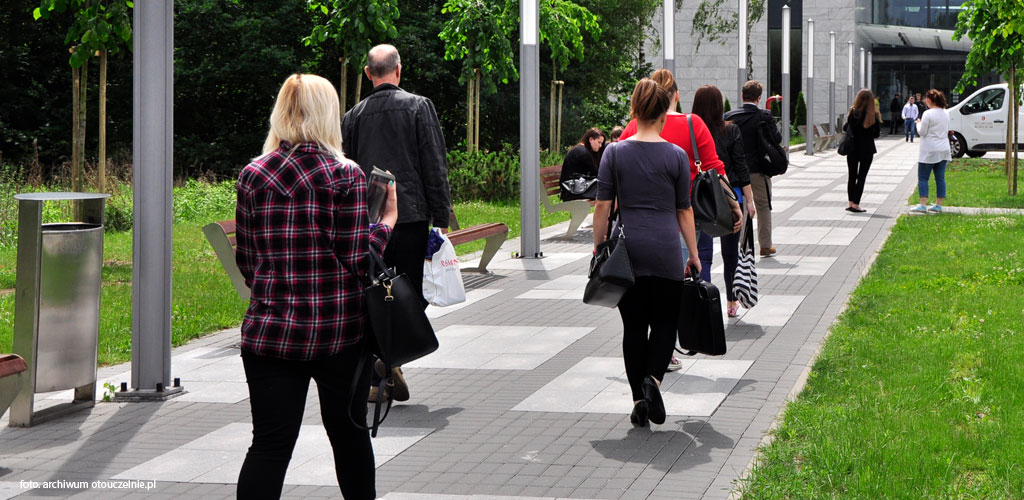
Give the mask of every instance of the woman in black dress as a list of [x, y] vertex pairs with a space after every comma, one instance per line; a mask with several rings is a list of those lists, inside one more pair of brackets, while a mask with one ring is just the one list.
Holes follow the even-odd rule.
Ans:
[[588, 129], [577, 145], [568, 151], [563, 160], [559, 181], [560, 185], [560, 198], [564, 201], [580, 199], [593, 199], [596, 195], [596, 188], [591, 188], [587, 193], [574, 193], [566, 189], [565, 181], [581, 178], [588, 179], [596, 179], [602, 155], [605, 148], [606, 138], [604, 132], [599, 128]]
[[860, 89], [848, 114], [849, 118], [843, 130], [853, 138], [847, 156], [847, 163], [849, 172], [848, 189], [848, 204], [847, 211], [855, 213], [862, 213], [866, 211], [859, 206], [864, 189], [864, 184], [876, 150], [874, 139], [880, 137], [880, 130], [881, 116], [875, 105], [874, 97], [869, 89]]

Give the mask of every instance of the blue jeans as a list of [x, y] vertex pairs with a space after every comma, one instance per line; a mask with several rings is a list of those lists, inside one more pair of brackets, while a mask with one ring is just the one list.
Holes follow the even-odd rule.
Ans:
[[916, 133], [916, 125], [914, 119], [907, 118], [904, 123], [905, 127], [905, 138], [911, 141]]
[[937, 198], [946, 198], [945, 170], [947, 162], [945, 160], [937, 163], [930, 164], [922, 163], [918, 163], [918, 178], [919, 196], [923, 198], [928, 198], [929, 194], [928, 187], [929, 177], [934, 169], [935, 180], [936, 184]]

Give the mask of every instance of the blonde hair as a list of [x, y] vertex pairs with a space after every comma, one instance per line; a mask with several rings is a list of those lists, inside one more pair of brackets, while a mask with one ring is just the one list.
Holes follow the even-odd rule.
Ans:
[[325, 78], [310, 74], [293, 74], [286, 79], [279, 92], [270, 119], [270, 129], [263, 147], [263, 155], [279, 149], [281, 140], [290, 142], [294, 146], [303, 143], [314, 143], [328, 150], [339, 161], [345, 161], [342, 147], [340, 106], [337, 92], [331, 83]]

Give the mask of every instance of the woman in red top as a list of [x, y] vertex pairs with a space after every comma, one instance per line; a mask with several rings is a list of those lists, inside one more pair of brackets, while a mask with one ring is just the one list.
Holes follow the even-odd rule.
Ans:
[[[690, 161], [690, 168], [691, 186], [698, 173], [695, 161], [695, 156], [690, 138], [687, 115], [676, 111], [678, 109], [679, 95], [677, 85], [670, 71], [666, 69], [660, 69], [652, 74], [651, 79], [658, 83], [663, 89], [667, 90], [672, 98], [665, 126], [660, 135], [666, 140], [684, 149], [689, 157]], [[727, 176], [723, 161], [719, 159], [711, 132], [701, 118], [695, 114], [691, 114], [697, 148], [702, 164], [702, 170], [714, 169], [722, 175]], [[624, 140], [637, 133], [637, 124], [635, 118], [628, 123], [619, 140]]]

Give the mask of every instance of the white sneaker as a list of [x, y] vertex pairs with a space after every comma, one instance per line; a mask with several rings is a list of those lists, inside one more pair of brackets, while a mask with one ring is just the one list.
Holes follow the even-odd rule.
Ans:
[[927, 207], [928, 211], [932, 212], [941, 213], [943, 210], [942, 206], [937, 204], [931, 204]]
[[917, 204], [909, 209], [910, 212], [919, 213], [927, 213], [928, 209], [925, 205], [921, 204]]

